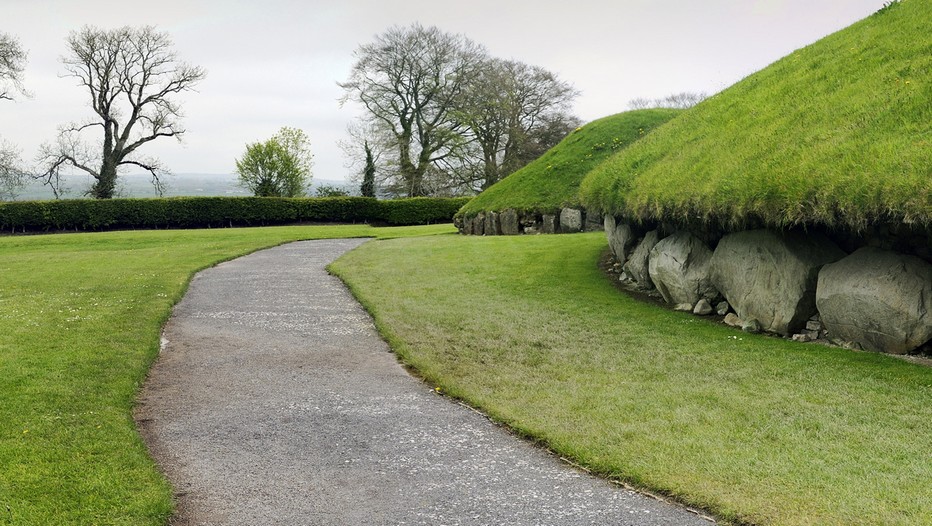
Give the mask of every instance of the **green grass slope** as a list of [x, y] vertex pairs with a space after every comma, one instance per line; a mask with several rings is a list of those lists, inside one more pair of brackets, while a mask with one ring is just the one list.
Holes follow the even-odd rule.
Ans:
[[845, 29], [797, 51], [682, 114], [678, 119], [602, 163], [583, 182], [579, 192], [584, 206], [639, 220], [703, 220], [728, 226], [759, 222], [772, 226], [819, 223], [836, 227], [859, 228], [871, 221], [888, 220], [932, 224], [932, 14], [932, 0], [902, 0]]
[[460, 210], [459, 215], [471, 216], [484, 211], [499, 211], [512, 208], [522, 212], [552, 213], [565, 206], [579, 206], [578, 191], [580, 183], [589, 171], [610, 156], [638, 139], [652, 129], [670, 119], [680, 111], [669, 109], [650, 109], [621, 113], [594, 121], [576, 130], [556, 146], [534, 161], [485, 190]]
[[932, 431], [932, 368], [907, 363], [887, 355], [856, 352], [744, 333], [686, 314], [661, 309], [618, 293], [596, 265], [606, 246], [601, 232], [567, 236], [448, 236], [369, 243], [337, 260], [332, 266], [373, 314], [380, 330], [401, 358], [443, 391], [483, 409], [488, 414], [598, 473], [665, 493], [719, 515], [727, 523], [779, 526], [932, 525], [932, 456], [928, 453]]

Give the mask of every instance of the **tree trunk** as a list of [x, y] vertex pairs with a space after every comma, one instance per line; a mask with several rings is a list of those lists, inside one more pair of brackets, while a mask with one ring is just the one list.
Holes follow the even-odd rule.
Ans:
[[115, 190], [117, 175], [117, 162], [111, 157], [105, 157], [102, 163], [100, 171], [91, 190], [91, 196], [97, 199], [109, 199], [113, 197]]

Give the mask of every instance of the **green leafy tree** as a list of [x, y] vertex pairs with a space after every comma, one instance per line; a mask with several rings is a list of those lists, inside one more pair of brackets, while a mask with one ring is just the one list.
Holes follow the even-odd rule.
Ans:
[[360, 189], [362, 197], [375, 197], [375, 171], [376, 173], [375, 163], [372, 151], [367, 141], [364, 143], [365, 159], [365, 166], [363, 172], [363, 180]]
[[311, 180], [312, 157], [307, 136], [302, 130], [283, 127], [277, 134], [265, 142], [249, 144], [242, 158], [236, 161], [236, 170], [240, 185], [260, 197], [297, 197], [305, 195]]

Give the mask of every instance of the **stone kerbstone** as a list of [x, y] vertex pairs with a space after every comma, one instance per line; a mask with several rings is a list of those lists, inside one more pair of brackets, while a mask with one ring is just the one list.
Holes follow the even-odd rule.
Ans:
[[512, 209], [507, 209], [500, 213], [500, 227], [503, 235], [516, 235], [520, 234], [519, 223], [519, 218], [516, 210]]
[[757, 319], [763, 330], [788, 335], [804, 328], [810, 317], [816, 312], [815, 297], [818, 273], [822, 266], [843, 258], [846, 254], [825, 236], [796, 233], [781, 234], [768, 230], [752, 230], [727, 235], [721, 239], [711, 259], [711, 276], [713, 285], [723, 295], [741, 319]]
[[583, 216], [581, 210], [572, 208], [562, 208], [560, 215], [560, 231], [566, 233], [578, 232], [582, 231], [583, 225]]
[[633, 228], [626, 222], [617, 220], [610, 215], [606, 215], [603, 224], [609, 246], [617, 261], [624, 264], [632, 253], [637, 239], [637, 234]]
[[598, 231], [603, 229], [603, 219], [601, 215], [584, 211], [583, 210], [584, 222], [584, 228], [586, 232]]
[[499, 216], [498, 212], [488, 212], [486, 216], [485, 225], [485, 235], [501, 235], [500, 222]]
[[928, 312], [932, 302], [932, 265], [918, 258], [876, 248], [864, 247], [838, 262], [827, 265], [819, 272], [816, 299], [823, 326], [833, 338], [853, 342], [865, 349], [896, 354], [902, 354], [914, 349], [932, 338], [932, 315]]
[[481, 212], [476, 215], [474, 220], [473, 227], [473, 233], [476, 235], [485, 235], [486, 212]]
[[654, 287], [649, 271], [649, 261], [650, 253], [659, 240], [659, 234], [656, 230], [652, 230], [645, 235], [636, 246], [624, 266], [624, 270], [628, 273], [641, 289], [650, 289]]
[[542, 217], [542, 221], [541, 232], [547, 234], [554, 234], [558, 232], [558, 227], [557, 216], [553, 214], [544, 214]]
[[703, 242], [688, 232], [681, 231], [659, 241], [650, 252], [648, 267], [650, 278], [666, 302], [673, 304], [689, 303], [694, 305], [700, 299], [715, 300], [719, 295], [709, 279], [709, 270], [712, 253]]
[[473, 229], [474, 217], [464, 217], [463, 219], [461, 231], [464, 235], [473, 235]]

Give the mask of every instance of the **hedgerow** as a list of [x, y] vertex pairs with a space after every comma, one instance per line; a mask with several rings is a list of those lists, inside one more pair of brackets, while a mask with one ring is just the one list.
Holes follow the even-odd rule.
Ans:
[[370, 223], [383, 223], [391, 225], [411, 225], [449, 222], [457, 210], [465, 204], [469, 198], [419, 198], [388, 200], [360, 197], [303, 198], [217, 197], [179, 197], [160, 199], [65, 200], [14, 202], [0, 203], [0, 232], [95, 231], [123, 229], [207, 228], [214, 227], [261, 226], [305, 222]]

